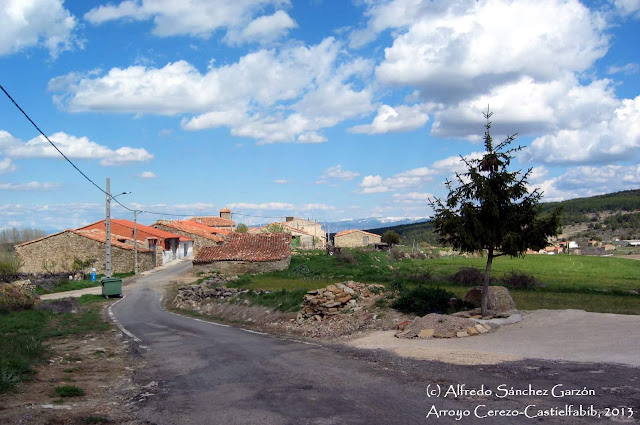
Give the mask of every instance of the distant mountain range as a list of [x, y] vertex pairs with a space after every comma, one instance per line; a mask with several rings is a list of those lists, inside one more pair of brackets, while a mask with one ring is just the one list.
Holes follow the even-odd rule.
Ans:
[[367, 230], [386, 227], [391, 227], [395, 226], [412, 224], [424, 222], [430, 219], [426, 217], [422, 218], [400, 217], [368, 217], [370, 218], [365, 218], [345, 220], [334, 222], [323, 222], [322, 227], [331, 233], [336, 233], [345, 230], [352, 229]]

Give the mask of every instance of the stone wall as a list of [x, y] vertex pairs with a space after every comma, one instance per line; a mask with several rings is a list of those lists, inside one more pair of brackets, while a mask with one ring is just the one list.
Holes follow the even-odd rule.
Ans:
[[[29, 244], [16, 247], [16, 251], [24, 263], [20, 270], [23, 273], [31, 273], [35, 274], [49, 272], [70, 272], [74, 257], [84, 260], [95, 259], [94, 266], [98, 273], [104, 273], [105, 253], [105, 243], [78, 235], [70, 231], [66, 231]], [[112, 273], [133, 271], [134, 255], [133, 251], [114, 246], [112, 246]], [[139, 271], [145, 271], [153, 268], [153, 253], [138, 251], [138, 265]]]
[[208, 246], [214, 246], [222, 244], [195, 234], [191, 233], [160, 224], [156, 224], [152, 227], [162, 230], [183, 236], [190, 238], [194, 240], [193, 247], [193, 256], [195, 256], [201, 247]]
[[[353, 232], [348, 234], [334, 238], [334, 242], [336, 247], [360, 247], [370, 245], [381, 242], [381, 236], [377, 235], [370, 234], [358, 232]], [[368, 242], [369, 243], [365, 244], [363, 238], [368, 236]]]
[[237, 261], [220, 261], [204, 264], [194, 264], [193, 269], [193, 273], [204, 272], [214, 272], [226, 275], [238, 275], [248, 273], [254, 274], [285, 270], [289, 267], [290, 263], [291, 257], [286, 257], [288, 258], [279, 261], [261, 262]]

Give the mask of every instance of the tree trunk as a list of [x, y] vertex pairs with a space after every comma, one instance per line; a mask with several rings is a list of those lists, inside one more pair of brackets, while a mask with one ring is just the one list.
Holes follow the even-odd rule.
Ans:
[[484, 276], [484, 280], [482, 289], [481, 306], [481, 312], [482, 316], [487, 316], [488, 292], [489, 285], [492, 265], [493, 258], [494, 256], [493, 252], [493, 248], [489, 248], [485, 272]]

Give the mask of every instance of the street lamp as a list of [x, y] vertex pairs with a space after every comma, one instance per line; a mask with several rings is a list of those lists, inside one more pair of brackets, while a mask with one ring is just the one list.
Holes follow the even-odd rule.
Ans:
[[111, 196], [110, 191], [110, 179], [108, 176], [106, 179], [106, 214], [105, 227], [106, 238], [105, 242], [106, 246], [105, 271], [105, 277], [110, 278], [111, 276], [111, 234], [110, 211], [110, 205], [111, 199], [115, 199], [117, 197], [122, 195], [132, 193], [130, 192], [123, 192], [119, 194]]

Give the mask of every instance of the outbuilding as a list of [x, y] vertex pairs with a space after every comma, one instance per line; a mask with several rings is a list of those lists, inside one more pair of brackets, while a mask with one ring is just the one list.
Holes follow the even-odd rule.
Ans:
[[345, 230], [337, 233], [334, 237], [334, 246], [339, 247], [362, 247], [381, 243], [381, 236], [376, 234], [356, 229], [352, 229], [350, 230]]

